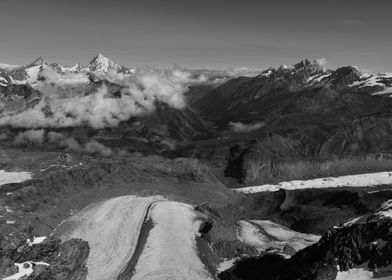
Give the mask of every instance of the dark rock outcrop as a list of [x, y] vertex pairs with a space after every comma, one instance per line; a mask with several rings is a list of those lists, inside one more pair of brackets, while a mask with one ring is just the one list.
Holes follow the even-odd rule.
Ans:
[[257, 258], [244, 259], [231, 269], [221, 274], [221, 279], [258, 279], [277, 280], [290, 280], [294, 279], [309, 280], [328, 280], [335, 279], [339, 271], [347, 271], [360, 265], [371, 271], [376, 275], [385, 267], [391, 265], [392, 261], [392, 200], [385, 203], [373, 214], [369, 216], [365, 222], [359, 222], [340, 227], [335, 227], [324, 234], [320, 241], [300, 251], [290, 258], [286, 259], [275, 255], [263, 255]]
[[34, 265], [34, 271], [27, 279], [83, 280], [86, 279], [87, 273], [86, 263], [89, 252], [89, 246], [87, 242], [79, 239], [72, 239], [63, 243], [58, 239], [52, 237], [45, 239], [42, 243], [34, 244], [29, 244], [27, 239], [33, 240], [31, 233], [31, 228], [26, 230], [12, 235], [4, 236], [0, 236], [0, 276], [5, 277], [18, 272], [13, 263], [38, 262], [43, 262], [49, 264], [49, 266], [43, 265]]

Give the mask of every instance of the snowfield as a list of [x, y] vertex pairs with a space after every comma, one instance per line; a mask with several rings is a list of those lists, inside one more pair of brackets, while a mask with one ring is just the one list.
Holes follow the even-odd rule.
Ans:
[[130, 271], [133, 279], [158, 279], [162, 280], [169, 279], [185, 279], [204, 280], [213, 279], [207, 269], [199, 258], [196, 239], [199, 234], [200, 227], [206, 219], [205, 215], [194, 210], [192, 206], [187, 204], [166, 200], [161, 196], [139, 197], [130, 195], [110, 199], [87, 207], [63, 223], [57, 230], [62, 236], [63, 241], [73, 238], [80, 238], [89, 242], [90, 252], [87, 262], [88, 274], [86, 279], [95, 280], [106, 280], [117, 279], [125, 271]]
[[237, 222], [238, 225], [237, 236], [240, 241], [261, 251], [265, 251], [272, 248], [282, 251], [288, 246], [289, 246], [296, 251], [298, 251], [319, 241], [320, 236], [309, 234], [300, 233], [268, 220], [241, 220]]
[[205, 218], [195, 211], [190, 205], [168, 201], [155, 203], [150, 210], [149, 218], [155, 223], [149, 234], [146, 244], [138, 262], [135, 267], [135, 273], [132, 280], [150, 280], [155, 279], [159, 280], [168, 279], [185, 279], [200, 280], [213, 279], [199, 258], [195, 238], [198, 234], [201, 222]]
[[160, 196], [143, 197], [129, 196], [124, 196], [115, 198], [88, 207], [73, 216], [58, 229], [65, 228], [62, 238], [64, 241], [73, 238], [80, 238], [89, 242], [90, 248], [90, 253], [87, 262], [88, 272], [87, 279], [96, 280], [105, 280], [116, 279], [121, 271], [126, 265], [133, 255], [138, 240], [139, 234], [149, 207], [152, 203], [164, 199]]
[[286, 182], [282, 182], [275, 185], [269, 184], [234, 189], [236, 192], [248, 194], [262, 192], [266, 192], [277, 191], [281, 189], [292, 190], [300, 189], [317, 188], [326, 188], [349, 187], [365, 187], [378, 186], [383, 185], [392, 184], [392, 172], [380, 172], [378, 173], [371, 173], [333, 177], [320, 178], [307, 180], [295, 180]]
[[5, 184], [14, 183], [18, 183], [31, 179], [32, 177], [30, 172], [9, 172], [2, 170], [0, 170], [0, 186]]

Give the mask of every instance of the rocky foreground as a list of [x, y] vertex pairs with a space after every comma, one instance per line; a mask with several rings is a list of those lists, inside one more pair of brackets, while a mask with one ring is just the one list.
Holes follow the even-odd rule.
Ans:
[[[20, 233], [7, 236], [0, 236], [0, 276], [7, 280], [18, 279], [50, 279], [73, 280], [81, 280], [85, 279], [88, 272], [86, 265], [89, 253], [89, 247], [88, 242], [78, 239], [72, 239], [62, 243], [60, 239], [54, 238], [48, 238], [37, 244], [33, 244], [34, 237], [29, 229], [25, 231]], [[19, 273], [24, 270], [26, 273]]]
[[[389, 200], [380, 207], [376, 213], [370, 215], [366, 218], [357, 219], [340, 227], [335, 227], [324, 234], [320, 241], [298, 252], [290, 258], [286, 259], [283, 256], [275, 254], [264, 254], [257, 258], [244, 259], [238, 262], [234, 267], [227, 271], [221, 273], [220, 278], [225, 280], [230, 279], [268, 279], [290, 280], [294, 279], [319, 280], [346, 279], [392, 279], [392, 200]], [[359, 275], [353, 273], [353, 270], [361, 268]], [[367, 278], [355, 278], [355, 274], [359, 277], [365, 274]]]

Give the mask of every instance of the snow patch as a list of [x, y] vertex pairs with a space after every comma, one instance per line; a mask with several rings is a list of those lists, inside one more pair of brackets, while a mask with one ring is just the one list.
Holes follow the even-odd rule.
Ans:
[[360, 220], [363, 216], [358, 216], [360, 217], [356, 217], [349, 220], [342, 225], [346, 226], [350, 226], [354, 224]]
[[292, 247], [296, 252], [316, 242], [321, 238], [319, 236], [297, 232], [268, 220], [241, 220], [237, 222], [239, 227], [237, 231], [237, 236], [240, 241], [248, 245], [256, 248], [262, 251], [272, 248], [282, 251], [288, 246]]
[[354, 82], [351, 86], [358, 86], [358, 88], [371, 87], [371, 88], [376, 87], [380, 88], [380, 89], [372, 93], [372, 95], [379, 95], [392, 94], [392, 86], [387, 86], [382, 82], [387, 79], [392, 79], [392, 77], [389, 73], [387, 74], [380, 74], [376, 75], [368, 73], [364, 73], [360, 76], [361, 80], [359, 81]]
[[38, 78], [38, 74], [41, 70], [41, 65], [37, 65], [39, 66], [35, 66], [28, 68], [25, 69], [25, 70], [28, 76], [27, 81], [27, 82], [31, 84], [36, 83]]
[[389, 201], [384, 202], [376, 212], [373, 216], [374, 217], [378, 217], [382, 216], [383, 217], [392, 218], [392, 200], [387, 200]]
[[364, 268], [353, 268], [349, 270], [341, 272], [339, 271], [335, 279], [336, 280], [366, 280], [371, 279], [373, 278], [373, 274], [371, 271], [367, 270]]
[[230, 130], [235, 133], [245, 133], [260, 129], [261, 128], [265, 126], [265, 123], [263, 122], [259, 122], [251, 124], [247, 124], [239, 122], [229, 122]]
[[217, 273], [220, 273], [224, 271], [229, 269], [234, 266], [235, 262], [239, 259], [237, 258], [233, 258], [235, 259], [226, 259], [220, 263], [218, 264], [217, 269]]
[[17, 280], [23, 278], [21, 277], [26, 277], [30, 276], [33, 272], [33, 266], [40, 265], [49, 266], [49, 264], [44, 262], [36, 262], [26, 261], [28, 262], [20, 263], [15, 263], [18, 269], [18, 272], [15, 274], [11, 276], [2, 279], [5, 280]]
[[2, 170], [0, 170], [0, 186], [5, 184], [14, 183], [19, 183], [28, 180], [32, 178], [30, 172], [9, 172]]
[[337, 177], [331, 177], [321, 178], [306, 180], [297, 180], [279, 183], [275, 185], [269, 184], [234, 189], [236, 192], [248, 194], [253, 193], [264, 192], [277, 191], [281, 189], [292, 190], [300, 189], [317, 188], [325, 188], [348, 187], [365, 187], [378, 186], [383, 185], [392, 184], [392, 172], [379, 172], [377, 173], [369, 173], [353, 175], [349, 175]]
[[35, 237], [35, 235], [32, 242], [30, 239], [27, 239], [27, 242], [28, 246], [32, 246], [33, 245], [42, 243], [47, 237], [45, 236], [39, 237]]
[[326, 73], [328, 74], [323, 74], [317, 77], [315, 76], [314, 75], [310, 81], [313, 82], [320, 82], [324, 79], [330, 76], [332, 74], [330, 73]]
[[389, 265], [385, 267], [378, 268], [374, 271], [368, 268], [368, 263], [364, 263], [347, 271], [338, 271], [338, 273], [335, 279], [336, 280], [368, 280], [372, 279], [383, 280], [391, 280], [392, 276], [391, 265]]
[[195, 236], [198, 234], [198, 226], [194, 224], [201, 219], [200, 214], [189, 205], [181, 203], [168, 201], [164, 201], [153, 204], [149, 216], [155, 225], [150, 231], [143, 251], [135, 267], [135, 272], [132, 278], [133, 280], [174, 279], [183, 279], [202, 280], [213, 279], [200, 259], [198, 255]]

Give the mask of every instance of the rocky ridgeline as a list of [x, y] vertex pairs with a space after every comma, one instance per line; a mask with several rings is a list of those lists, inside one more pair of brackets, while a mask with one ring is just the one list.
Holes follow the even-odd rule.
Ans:
[[392, 200], [389, 200], [380, 207], [375, 213], [371, 215], [363, 222], [358, 222], [348, 225], [339, 227], [335, 227], [326, 233], [317, 243], [302, 250], [289, 259], [285, 259], [281, 256], [269, 254], [255, 258], [242, 260], [233, 268], [221, 274], [221, 279], [268, 279], [291, 280], [295, 279], [308, 280], [328, 280], [335, 279], [339, 271], [347, 271], [353, 268], [360, 266], [367, 270], [371, 271], [375, 277], [380, 276], [387, 276], [384, 268], [390, 266], [392, 262]]
[[0, 277], [3, 278], [16, 274], [19, 270], [14, 263], [25, 263], [30, 262], [30, 264], [36, 262], [45, 263], [49, 265], [33, 265], [33, 273], [20, 279], [45, 279], [68, 280], [82, 280], [86, 278], [87, 272], [86, 262], [89, 252], [89, 246], [87, 242], [79, 239], [72, 239], [63, 243], [59, 239], [51, 237], [46, 239], [42, 242], [37, 244], [32, 244], [27, 241], [32, 239], [31, 229], [27, 229], [21, 233], [5, 236], [0, 236]]

